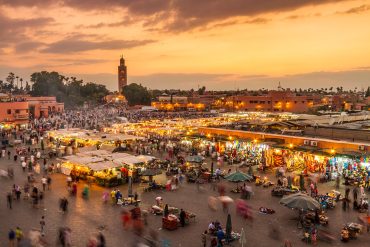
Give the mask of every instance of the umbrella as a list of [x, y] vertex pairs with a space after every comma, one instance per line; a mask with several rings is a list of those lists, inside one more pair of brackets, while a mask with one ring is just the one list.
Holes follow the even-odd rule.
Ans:
[[241, 232], [239, 242], [241, 245], [243, 247], [245, 246], [247, 241], [246, 240], [246, 235], [243, 227], [241, 230]]
[[219, 196], [218, 198], [221, 202], [228, 203], [232, 203], [234, 201], [231, 197], [227, 196]]
[[210, 196], [208, 198], [208, 204], [209, 208], [213, 210], [214, 211], [218, 210], [217, 209], [217, 201], [216, 197]]
[[161, 169], [148, 169], [144, 170], [140, 175], [143, 176], [148, 176], [149, 178], [149, 182], [152, 182], [153, 178], [153, 176], [160, 175], [162, 173]]
[[237, 171], [233, 173], [226, 176], [225, 179], [231, 182], [243, 182], [247, 180], [250, 181], [253, 179], [250, 175]]
[[204, 158], [202, 156], [198, 155], [193, 155], [195, 156], [188, 156], [186, 159], [187, 162], [199, 163], [203, 162]]
[[280, 204], [293, 209], [308, 210], [315, 210], [320, 209], [320, 203], [311, 197], [306, 194], [301, 193], [298, 193], [283, 197], [280, 201]]
[[231, 217], [229, 213], [227, 217], [226, 228], [226, 235], [225, 233], [226, 237], [225, 235], [226, 239], [226, 242], [230, 242], [232, 238], [231, 234], [232, 230], [232, 228]]

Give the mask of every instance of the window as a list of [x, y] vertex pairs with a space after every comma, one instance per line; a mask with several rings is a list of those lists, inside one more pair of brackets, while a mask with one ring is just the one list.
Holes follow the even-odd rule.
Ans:
[[268, 104], [272, 103], [270, 102], [272, 101], [268, 101]]
[[265, 104], [265, 101], [260, 101], [260, 104]]
[[294, 101], [295, 104], [297, 104], [297, 101]]
[[305, 101], [302, 101], [302, 103], [305, 103]]
[[7, 109], [7, 114], [11, 114], [11, 109]]
[[17, 109], [16, 108], [15, 113], [19, 114], [21, 112], [19, 111], [21, 110]]
[[251, 104], [253, 104], [253, 101], [248, 102]]

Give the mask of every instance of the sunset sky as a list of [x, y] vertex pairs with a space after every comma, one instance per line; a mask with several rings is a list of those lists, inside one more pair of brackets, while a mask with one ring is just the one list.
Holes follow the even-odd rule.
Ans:
[[27, 80], [32, 72], [44, 70], [57, 71], [65, 75], [73, 75], [91, 81], [106, 84], [110, 90], [117, 90], [117, 68], [120, 55], [124, 55], [128, 67], [129, 83], [140, 83], [150, 88], [176, 88], [189, 89], [204, 85], [209, 89], [237, 89], [276, 88], [280, 80], [283, 87], [298, 88], [341, 86], [360, 89], [370, 86], [370, 0], [87, 0], [0, 0], [0, 79], [5, 79], [7, 73], [11, 71]]

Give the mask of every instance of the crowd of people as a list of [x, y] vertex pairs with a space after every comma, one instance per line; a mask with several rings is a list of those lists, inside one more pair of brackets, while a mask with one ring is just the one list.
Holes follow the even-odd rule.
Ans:
[[[2, 173], [10, 178], [14, 177], [13, 165], [20, 165], [25, 182], [21, 184], [14, 183], [12, 187], [7, 189], [6, 198], [8, 210], [13, 210], [14, 203], [29, 203], [34, 209], [43, 209], [45, 197], [49, 196], [52, 190], [53, 173], [58, 172], [59, 168], [57, 163], [53, 157], [44, 155], [48, 140], [43, 138], [45, 130], [51, 129], [68, 128], [99, 129], [112, 123], [112, 120], [121, 117], [133, 122], [151, 119], [192, 118], [213, 116], [209, 113], [202, 113], [184, 112], [180, 113], [150, 112], [141, 111], [133, 112], [109, 106], [104, 106], [93, 109], [83, 109], [72, 111], [67, 111], [62, 114], [52, 114], [48, 119], [32, 120], [28, 128], [24, 130], [14, 129], [2, 130], [0, 138], [2, 142], [1, 157], [10, 167]], [[174, 138], [169, 136], [151, 135], [144, 140], [140, 140], [130, 143], [127, 149], [134, 154], [154, 155], [166, 161], [166, 171], [170, 177], [168, 185], [170, 191], [177, 191], [185, 176], [191, 176], [183, 166], [187, 156], [201, 156], [207, 163], [200, 162], [197, 169], [194, 169], [195, 177], [199, 178], [203, 173], [210, 173], [209, 179], [203, 179], [202, 182], [210, 182], [214, 190], [218, 183], [219, 198], [227, 196], [225, 187], [219, 182], [224, 175], [230, 174], [235, 165], [233, 161], [225, 169], [227, 154], [222, 154], [211, 148], [207, 150], [187, 146], [182, 144], [179, 138]], [[145, 211], [140, 208], [137, 191], [133, 196], [133, 210], [122, 210], [121, 215], [123, 228], [139, 237], [143, 237], [145, 227], [148, 223]], [[41, 246], [46, 245], [45, 236], [47, 236], [47, 218], [43, 215], [38, 224], [37, 229], [33, 229], [26, 235], [19, 226], [14, 229], [10, 229], [8, 236], [10, 246], [15, 246], [23, 241], [28, 241], [39, 244]], [[57, 203], [61, 213], [68, 214], [70, 205], [69, 196], [81, 196], [85, 199], [89, 199], [90, 185], [87, 181], [79, 194], [77, 190], [80, 180], [72, 175], [67, 177], [67, 194], [61, 196]], [[278, 185], [284, 187], [296, 186], [302, 191], [307, 190], [313, 198], [318, 198], [319, 194], [317, 180], [310, 183], [304, 183], [302, 174], [296, 182], [282, 167], [276, 179]], [[213, 221], [209, 225], [208, 229], [201, 234], [203, 246], [222, 246], [225, 238], [225, 230], [218, 221]], [[234, 192], [241, 193], [242, 200], [236, 201], [235, 207], [239, 216], [253, 222], [252, 208], [244, 199], [253, 200], [253, 194], [251, 186], [244, 184]], [[354, 187], [350, 198], [350, 189], [346, 187], [344, 198], [342, 202], [343, 210], [348, 210], [349, 202], [353, 200], [353, 209], [358, 209], [365, 204], [366, 195], [364, 187]], [[103, 204], [111, 201], [112, 205], [122, 205], [124, 197], [119, 188], [115, 188], [110, 191], [105, 190], [102, 195]], [[57, 243], [61, 246], [72, 246], [73, 229], [67, 227], [60, 227]], [[87, 247], [101, 247], [106, 246], [103, 226], [98, 231], [88, 238]], [[146, 242], [151, 246], [156, 246], [159, 240], [156, 231], [149, 230], [150, 239]], [[179, 216], [180, 225], [185, 226], [185, 211], [181, 210]], [[310, 238], [316, 241], [317, 229], [310, 229]], [[222, 201], [223, 209], [225, 213], [229, 212], [229, 202]], [[20, 140], [19, 146], [9, 147], [10, 140]], [[209, 204], [212, 210], [214, 201], [211, 197]], [[195, 180], [200, 192], [199, 185], [201, 180]], [[262, 213], [268, 213], [267, 208], [263, 208]], [[150, 183], [157, 186], [155, 180]], [[243, 160], [240, 165], [247, 165]], [[249, 175], [253, 175], [253, 169], [250, 165], [252, 171]], [[174, 167], [177, 172], [172, 172]]]

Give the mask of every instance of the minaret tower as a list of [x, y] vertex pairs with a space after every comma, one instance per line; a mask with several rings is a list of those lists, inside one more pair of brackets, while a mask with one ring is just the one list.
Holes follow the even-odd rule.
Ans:
[[127, 86], [127, 68], [125, 64], [125, 58], [124, 60], [123, 55], [121, 55], [120, 61], [120, 65], [118, 67], [118, 92], [121, 93], [124, 86]]

